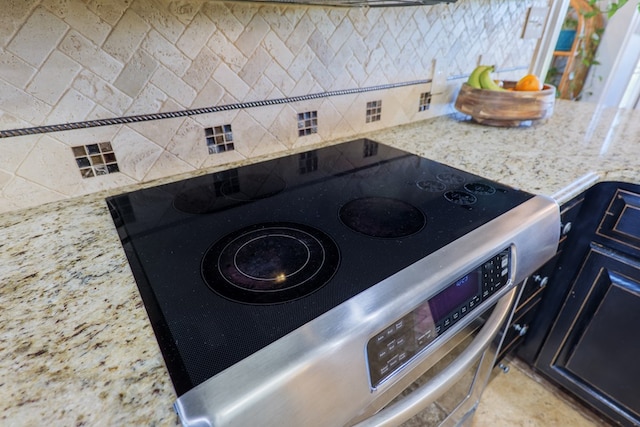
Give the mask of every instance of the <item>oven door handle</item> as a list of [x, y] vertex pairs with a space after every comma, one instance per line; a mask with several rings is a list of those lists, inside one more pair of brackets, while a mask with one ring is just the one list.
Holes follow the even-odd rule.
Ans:
[[502, 325], [507, 318], [511, 311], [512, 305], [517, 295], [518, 287], [514, 288], [502, 297], [495, 306], [494, 311], [468, 347], [450, 364], [427, 383], [410, 394], [402, 400], [384, 409], [355, 425], [354, 427], [370, 427], [397, 426], [420, 412], [437, 399], [462, 377], [489, 346], [499, 331]]

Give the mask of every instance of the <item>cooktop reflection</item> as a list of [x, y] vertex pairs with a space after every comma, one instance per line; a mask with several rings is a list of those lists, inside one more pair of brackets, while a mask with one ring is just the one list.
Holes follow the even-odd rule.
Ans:
[[338, 305], [532, 197], [523, 192], [374, 141], [362, 139], [111, 197], [106, 199], [178, 395], [183, 393]]

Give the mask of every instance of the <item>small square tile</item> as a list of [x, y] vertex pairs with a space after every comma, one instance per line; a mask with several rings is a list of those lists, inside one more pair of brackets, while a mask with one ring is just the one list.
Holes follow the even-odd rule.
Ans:
[[95, 166], [95, 165], [99, 165], [104, 164], [104, 161], [102, 156], [100, 155], [94, 155], [90, 157], [91, 161], [91, 164]]
[[101, 152], [104, 153], [108, 152], [112, 152], [113, 150], [112, 146], [110, 142], [103, 142], [98, 144]]
[[92, 144], [86, 146], [87, 153], [91, 155], [100, 153], [100, 149], [98, 144]]
[[77, 147], [72, 147], [72, 151], [74, 155], [74, 157], [79, 157], [84, 156], [87, 154], [84, 146], [75, 146]]
[[76, 162], [80, 168], [88, 167], [92, 165], [91, 164], [89, 158], [85, 157], [79, 157], [81, 158], [76, 158]]
[[103, 156], [106, 163], [111, 163], [116, 162], [116, 158], [114, 153], [105, 153]]
[[93, 170], [89, 168], [90, 169], [81, 169], [80, 171], [83, 178], [89, 178], [94, 176], [94, 174]]

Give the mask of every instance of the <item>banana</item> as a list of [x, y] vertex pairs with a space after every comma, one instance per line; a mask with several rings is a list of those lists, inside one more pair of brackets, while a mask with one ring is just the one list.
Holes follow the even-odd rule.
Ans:
[[492, 66], [482, 65], [478, 65], [472, 72], [469, 77], [466, 83], [473, 87], [478, 89], [482, 88], [480, 84], [479, 77], [482, 72], [483, 71], [488, 68], [492, 68]]
[[479, 76], [479, 80], [481, 88], [486, 89], [498, 91], [507, 91], [498, 85], [491, 77], [491, 73], [495, 67], [491, 66], [482, 71]]

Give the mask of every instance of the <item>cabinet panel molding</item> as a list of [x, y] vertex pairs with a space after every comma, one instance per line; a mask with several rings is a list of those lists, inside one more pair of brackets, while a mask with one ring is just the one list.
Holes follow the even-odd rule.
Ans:
[[624, 425], [640, 425], [640, 343], [637, 333], [640, 328], [640, 262], [604, 247], [594, 246], [590, 250], [578, 274], [572, 284], [570, 291], [541, 351], [536, 367], [556, 382], [572, 392], [591, 406]]
[[597, 235], [611, 240], [615, 243], [630, 247], [636, 251], [640, 251], [640, 194], [621, 189], [618, 189], [613, 196], [598, 228], [596, 232]]

